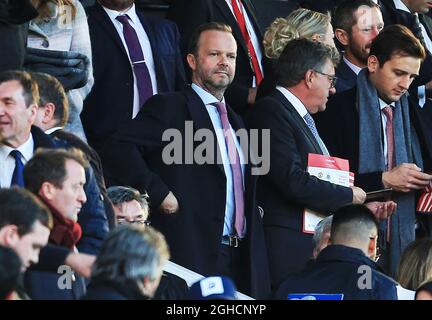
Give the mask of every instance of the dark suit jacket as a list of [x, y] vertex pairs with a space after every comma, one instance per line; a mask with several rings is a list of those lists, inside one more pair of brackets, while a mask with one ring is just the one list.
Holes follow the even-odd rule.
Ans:
[[336, 73], [335, 74], [337, 77], [336, 88], [335, 86], [336, 90], [337, 93], [348, 90], [355, 86], [357, 81], [357, 76], [353, 70], [347, 65], [343, 59], [341, 59], [341, 61], [336, 69]]
[[[182, 137], [193, 139], [190, 135], [202, 128], [214, 131], [211, 120], [201, 99], [191, 88], [179, 92], [154, 96], [146, 103], [136, 118], [119, 130], [101, 152], [107, 184], [128, 185], [149, 193], [152, 210], [151, 223], [166, 236], [172, 257], [172, 261], [204, 275], [217, 274], [217, 261], [220, 248], [223, 229], [226, 198], [226, 178], [222, 164], [165, 164], [162, 158], [162, 152], [169, 142], [161, 140], [166, 129], [178, 130]], [[238, 286], [240, 291], [244, 291], [256, 297], [265, 297], [269, 293], [266, 252], [263, 237], [262, 222], [255, 204], [255, 177], [251, 175], [250, 165], [245, 168], [245, 209], [247, 225], [246, 239], [238, 249], [243, 256], [244, 265], [244, 277], [247, 281], [247, 287]], [[157, 209], [170, 190], [178, 199], [180, 210], [175, 214], [169, 215], [159, 213]], [[228, 107], [228, 114], [231, 125], [236, 130], [243, 127], [242, 120]], [[191, 155], [192, 150], [185, 148], [184, 141], [177, 141], [176, 147], [187, 151], [181, 158], [184, 163], [184, 156]], [[185, 121], [193, 121], [193, 133], [185, 133]], [[197, 147], [202, 142], [194, 141], [192, 147]]]
[[[302, 267], [312, 255], [312, 238], [302, 232], [303, 222], [303, 213], [305, 207], [328, 214], [333, 210], [339, 207], [352, 202], [352, 192], [349, 188], [338, 186], [309, 175], [307, 171], [308, 153], [322, 154], [320, 147], [302, 118], [291, 104], [280, 91], [274, 89], [270, 95], [259, 100], [251, 109], [247, 119], [248, 128], [265, 129], [270, 129], [270, 170], [268, 174], [259, 177], [257, 188], [257, 201], [264, 210], [264, 224], [266, 240], [268, 247], [272, 285], [275, 286], [291, 272], [296, 271]], [[295, 232], [299, 242], [296, 246], [292, 244], [293, 238], [287, 234]]]
[[[247, 47], [236, 20], [225, 0], [175, 0], [171, 5], [168, 17], [178, 24], [181, 35], [182, 50], [184, 57], [188, 52], [189, 41], [194, 30], [202, 24], [210, 22], [220, 22], [231, 26], [238, 47], [236, 65], [235, 77], [233, 82], [227, 90], [225, 94], [228, 103], [237, 113], [242, 113], [246, 110], [247, 104], [248, 90], [252, 87], [253, 73], [249, 59]], [[255, 14], [255, 8], [249, 0], [244, 0], [243, 3], [246, 11], [253, 24], [255, 32], [257, 35], [260, 43], [262, 43], [262, 35]]]
[[[84, 107], [81, 117], [89, 144], [99, 151], [101, 146], [117, 129], [121, 123], [132, 118], [133, 104], [133, 73], [127, 53], [115, 28], [107, 14], [100, 5], [96, 5], [88, 9], [88, 20], [92, 49], [95, 84], [84, 102]], [[148, 36], [152, 49], [158, 88], [159, 92], [171, 92], [183, 87], [185, 80], [183, 64], [179, 47], [179, 35], [176, 26], [169, 21], [155, 17], [145, 16], [137, 10], [138, 16]]]

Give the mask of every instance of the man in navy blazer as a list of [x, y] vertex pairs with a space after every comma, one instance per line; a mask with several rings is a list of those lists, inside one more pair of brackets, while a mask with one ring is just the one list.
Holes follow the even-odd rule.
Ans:
[[[237, 47], [229, 26], [217, 22], [200, 26], [192, 37], [188, 63], [192, 70], [193, 84], [181, 91], [153, 96], [143, 107], [137, 117], [126, 124], [112, 137], [101, 153], [108, 185], [128, 185], [148, 194], [152, 210], [152, 225], [162, 232], [167, 239], [172, 257], [172, 261], [203, 275], [225, 275], [233, 278], [240, 291], [258, 298], [267, 298], [270, 291], [267, 260], [261, 218], [255, 200], [255, 183], [257, 175], [252, 175], [254, 168], [246, 161], [240, 161], [242, 169], [236, 169], [230, 160], [227, 149], [238, 141], [234, 132], [244, 128], [241, 118], [227, 105], [225, 113], [218, 110], [225, 101], [224, 92], [234, 76]], [[245, 226], [240, 232], [234, 226], [238, 206], [233, 199], [243, 199]], [[245, 159], [247, 154], [236, 144], [236, 152], [240, 159]], [[239, 175], [244, 184], [237, 184]], [[226, 136], [231, 133], [232, 138], [224, 138], [223, 130]], [[205, 150], [200, 148], [205, 140]], [[228, 121], [231, 128], [226, 127]]]
[[135, 9], [134, 0], [123, 1], [115, 0], [100, 0], [99, 3], [88, 9], [88, 17], [89, 29], [92, 47], [95, 84], [86, 99], [81, 117], [89, 144], [99, 151], [104, 142], [117, 130], [119, 124], [136, 116], [142, 104], [139, 100], [136, 80], [129, 55], [128, 45], [123, 34], [123, 26], [116, 18], [120, 15], [128, 15], [129, 23], [138, 36], [139, 42], [151, 80], [153, 94], [174, 91], [181, 88], [185, 83], [185, 77], [183, 64], [179, 47], [179, 35], [176, 26], [171, 22], [157, 17], [145, 16]]

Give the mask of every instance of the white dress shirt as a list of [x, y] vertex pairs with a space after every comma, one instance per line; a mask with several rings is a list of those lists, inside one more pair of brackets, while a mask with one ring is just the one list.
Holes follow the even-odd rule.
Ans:
[[10, 153], [14, 150], [18, 150], [22, 155], [21, 159], [24, 164], [28, 162], [33, 156], [34, 150], [34, 141], [31, 133], [26, 142], [17, 148], [15, 149], [11, 147], [4, 145], [0, 145], [0, 186], [3, 188], [9, 188], [11, 185], [12, 176], [15, 169], [15, 159]]
[[343, 60], [353, 72], [357, 75], [359, 74], [359, 72], [363, 69], [359, 67], [350, 62], [345, 56], [343, 56]]
[[[257, 35], [255, 31], [252, 23], [246, 11], [243, 6], [243, 4], [238, 0], [234, 0], [238, 2], [237, 3], [245, 19], [246, 24], [246, 28], [252, 42], [253, 47], [255, 51], [261, 72], [263, 73], [264, 75], [261, 61], [263, 56], [261, 49], [260, 42]], [[236, 17], [235, 16], [232, 5], [231, 0], [226, 0], [226, 2], [230, 9], [234, 17]], [[253, 79], [253, 83], [251, 85], [252, 87], [256, 87], [256, 80], [254, 75]]]
[[[225, 103], [224, 97], [221, 102], [211, 94], [195, 84], [192, 84], [192, 88], [199, 96], [205, 105], [215, 131], [220, 154], [222, 159], [224, 170], [226, 177], [226, 200], [223, 236], [234, 234], [234, 227], [235, 211], [234, 192], [233, 177], [231, 168], [221, 120], [217, 108], [212, 103]], [[242, 175], [244, 178], [244, 168], [245, 160], [239, 143], [234, 130], [231, 127], [231, 133], [235, 142], [239, 156], [242, 170]]]
[[[128, 48], [124, 37], [123, 30], [123, 26], [121, 22], [115, 19], [118, 15], [128, 15], [130, 19], [128, 20], [130, 25], [134, 28], [137, 34], [139, 41], [150, 76], [153, 90], [153, 94], [157, 94], [158, 90], [157, 85], [156, 73], [152, 51], [150, 42], [146, 32], [140, 21], [135, 9], [135, 4], [133, 4], [131, 8], [124, 12], [120, 12], [103, 7], [103, 8], [108, 15], [120, 37], [126, 51], [130, 59]], [[139, 100], [139, 96], [137, 82], [136, 78], [133, 72], [134, 84], [134, 93], [133, 106], [132, 119], [136, 116], [140, 109]], [[133, 70], [132, 63], [131, 64], [132, 71]]]

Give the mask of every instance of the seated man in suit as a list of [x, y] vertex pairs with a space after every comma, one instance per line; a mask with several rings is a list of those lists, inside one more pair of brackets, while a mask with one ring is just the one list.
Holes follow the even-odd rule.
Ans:
[[135, 8], [134, 0], [100, 0], [94, 6], [88, 9], [88, 20], [92, 51], [95, 83], [84, 103], [84, 107], [81, 117], [89, 144], [99, 152], [105, 141], [119, 128], [120, 124], [135, 117], [147, 99], [157, 93], [171, 92], [182, 88], [185, 83], [184, 68], [179, 46], [179, 34], [175, 24], [167, 20], [152, 16], [145, 16]]
[[[388, 223], [383, 222], [379, 231], [388, 235], [380, 235], [383, 243], [379, 246], [384, 249], [387, 245], [388, 259], [384, 256], [380, 260], [387, 272], [394, 273], [402, 251], [415, 237], [415, 227], [416, 191], [429, 186], [432, 176], [423, 172], [423, 159], [430, 158], [430, 143], [419, 125], [413, 126], [414, 121], [421, 122], [416, 115], [417, 108], [413, 108], [407, 97], [407, 90], [419, 71], [420, 65], [425, 56], [425, 51], [419, 40], [406, 27], [399, 25], [393, 25], [385, 29], [373, 40], [368, 61], [368, 66], [359, 73], [356, 87], [335, 95], [329, 100], [326, 111], [316, 118], [318, 128], [332, 155], [350, 160], [350, 170], [355, 173], [355, 184], [369, 191], [379, 190], [385, 188], [393, 188], [394, 192], [392, 198], [397, 204], [397, 210]], [[420, 144], [419, 138], [427, 143]]]
[[338, 79], [336, 86], [336, 92], [348, 90], [356, 85], [357, 75], [362, 68], [366, 67], [372, 40], [377, 36], [384, 26], [382, 15], [379, 6], [371, 0], [346, 0], [337, 6], [333, 16], [333, 23], [335, 30], [335, 35], [343, 49], [343, 53], [342, 60], [336, 69], [336, 75]]
[[312, 235], [302, 232], [302, 220], [304, 208], [309, 208], [329, 215], [331, 211], [347, 204], [365, 202], [365, 192], [357, 187], [350, 188], [333, 184], [310, 175], [307, 171], [308, 153], [329, 155], [327, 149], [319, 136], [312, 119], [311, 114], [324, 111], [329, 94], [334, 93], [334, 67], [338, 61], [339, 56], [336, 49], [308, 39], [296, 39], [289, 42], [280, 56], [276, 66], [277, 74], [277, 87], [267, 96], [257, 102], [251, 110], [247, 121], [249, 128], [262, 130], [270, 129], [270, 172], [258, 179], [257, 198], [264, 211], [264, 228], [269, 255], [272, 284], [274, 289], [290, 273], [298, 270], [311, 258], [313, 249]]
[[339, 209], [334, 212], [331, 233], [330, 245], [323, 249], [314, 262], [309, 264], [301, 271], [288, 277], [281, 285], [276, 294], [277, 299], [290, 299], [298, 294], [304, 296], [318, 294], [328, 295], [326, 299], [331, 299], [331, 296], [340, 300], [397, 300], [397, 282], [383, 274], [381, 269], [375, 262], [377, 254], [378, 228], [378, 221], [367, 207], [360, 205], [350, 205]]
[[[238, 115], [225, 104], [224, 91], [233, 80], [235, 71], [237, 46], [230, 27], [220, 23], [209, 23], [199, 27], [192, 36], [187, 60], [192, 71], [192, 85], [179, 92], [154, 96], [144, 106], [136, 118], [122, 127], [106, 146], [101, 154], [108, 184], [128, 185], [148, 194], [152, 210], [152, 224], [165, 235], [172, 252], [172, 261], [205, 276], [217, 274], [232, 277], [241, 292], [263, 298], [269, 294], [268, 270], [261, 218], [254, 197], [255, 176], [251, 164], [245, 161], [247, 154], [242, 150], [248, 150], [248, 144], [241, 147], [234, 130], [245, 132], [244, 126]], [[206, 137], [204, 150], [196, 139], [204, 133]]]
[[195, 29], [202, 24], [212, 22], [218, 22], [226, 24], [232, 28], [234, 37], [237, 43], [238, 47], [235, 76], [233, 82], [227, 90], [225, 95], [228, 103], [237, 113], [244, 114], [249, 106], [255, 102], [257, 88], [264, 76], [266, 63], [263, 59], [262, 32], [260, 29], [256, 16], [256, 10], [253, 4], [250, 0], [176, 0], [171, 3], [168, 18], [172, 19], [178, 26], [180, 31], [183, 56], [188, 55], [188, 42]]

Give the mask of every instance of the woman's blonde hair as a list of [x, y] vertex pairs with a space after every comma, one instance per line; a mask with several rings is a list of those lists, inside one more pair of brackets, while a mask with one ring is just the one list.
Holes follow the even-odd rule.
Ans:
[[397, 271], [396, 279], [400, 284], [403, 287], [410, 290], [417, 290], [424, 282], [432, 280], [432, 239], [420, 239], [411, 243], [403, 252]]
[[[48, 5], [50, 2], [55, 4], [58, 6], [59, 10], [59, 15], [67, 14], [69, 10], [65, 10], [64, 11], [65, 7], [70, 7], [71, 17], [73, 19], [75, 18], [77, 9], [76, 8], [75, 1], [73, 0], [30, 0], [33, 5], [37, 10], [39, 14], [38, 19], [42, 20], [51, 16], [51, 11]], [[80, 0], [75, 0], [78, 1]]]
[[310, 38], [317, 34], [324, 36], [331, 21], [330, 16], [325, 14], [305, 9], [297, 9], [290, 14], [285, 18], [276, 18], [266, 31], [264, 37], [263, 43], [266, 56], [271, 59], [277, 59], [280, 55], [288, 42], [294, 39], [303, 38]]

